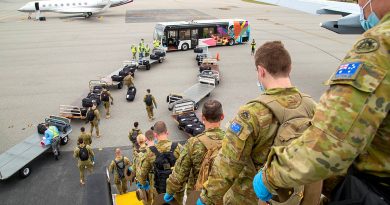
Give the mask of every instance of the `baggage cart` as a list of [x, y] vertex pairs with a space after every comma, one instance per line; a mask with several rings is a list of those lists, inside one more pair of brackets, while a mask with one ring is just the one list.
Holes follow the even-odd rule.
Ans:
[[60, 111], [59, 115], [62, 117], [70, 119], [79, 119], [84, 120], [86, 117], [87, 108], [81, 108], [77, 106], [69, 105], [60, 105]]
[[[44, 135], [37, 132], [31, 135], [21, 142], [12, 147], [0, 155], [0, 179], [4, 180], [10, 177], [14, 174], [18, 172], [22, 178], [28, 177], [31, 173], [31, 168], [29, 165], [32, 161], [45, 152], [51, 148], [51, 145], [46, 145], [42, 146], [41, 141]], [[54, 125], [58, 127], [61, 127], [59, 136], [61, 140], [59, 144], [63, 145], [67, 144], [69, 139], [69, 135], [72, 131], [70, 124], [70, 120], [66, 118], [55, 116], [50, 116], [45, 119], [45, 123], [49, 123], [49, 125]]]

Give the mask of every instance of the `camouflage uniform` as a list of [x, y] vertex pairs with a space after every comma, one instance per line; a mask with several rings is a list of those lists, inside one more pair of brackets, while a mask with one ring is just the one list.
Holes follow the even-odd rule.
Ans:
[[195, 137], [190, 138], [184, 146], [184, 149], [181, 151], [180, 156], [177, 160], [173, 171], [167, 181], [167, 187], [166, 189], [167, 193], [172, 194], [179, 192], [183, 190], [185, 184], [187, 183], [187, 190], [194, 190], [195, 183], [197, 179], [202, 162], [207, 151], [207, 148], [203, 144], [198, 138], [201, 136], [205, 135], [213, 140], [222, 140], [225, 133], [219, 128], [215, 128], [213, 129], [208, 129], [203, 133]]
[[121, 157], [116, 157], [111, 163], [109, 167], [109, 172], [112, 172], [114, 175], [114, 182], [116, 186], [119, 193], [119, 194], [123, 194], [127, 192], [127, 181], [126, 177], [120, 178], [118, 173], [117, 166], [115, 162], [115, 161], [118, 162], [122, 160], [123, 159], [125, 167], [124, 170], [124, 174], [126, 174], [126, 168], [130, 165], [131, 165], [130, 161], [127, 157], [119, 156]]
[[[90, 133], [92, 137], [93, 129], [96, 128], [96, 135], [99, 136], [100, 136], [99, 133], [99, 127], [100, 117], [100, 113], [98, 109], [96, 108], [97, 109], [93, 110], [95, 116], [94, 120], [90, 122], [91, 127], [90, 129]], [[92, 111], [92, 109], [91, 107], [88, 111], [88, 112]]]
[[[346, 56], [342, 62], [340, 67], [330, 79], [330, 87], [321, 98], [312, 122], [312, 126], [299, 138], [288, 146], [272, 148], [263, 179], [266, 186], [272, 193], [278, 187], [289, 187], [309, 183], [344, 173], [351, 165], [361, 172], [380, 177], [390, 177], [390, 154], [389, 150], [390, 144], [390, 118], [389, 114], [390, 108], [390, 13], [388, 13], [377, 26], [363, 34], [363, 38], [356, 43], [354, 47]], [[343, 70], [351, 71], [350, 75], [346, 74]], [[354, 64], [353, 69], [350, 64]]]
[[130, 87], [134, 86], [133, 79], [134, 81], [134, 79], [130, 73], [123, 79], [125, 85], [129, 88]]
[[[73, 156], [74, 156], [74, 158], [78, 159], [78, 166], [80, 174], [80, 180], [84, 181], [85, 180], [84, 173], [86, 169], [91, 173], [93, 170], [93, 165], [92, 160], [94, 157], [94, 153], [91, 147], [88, 145], [81, 144], [75, 148]], [[81, 161], [79, 156], [80, 150], [79, 146], [80, 147], [82, 148], [85, 147], [88, 151], [89, 159], [85, 161]]]
[[83, 139], [83, 143], [86, 145], [91, 145], [92, 141], [92, 138], [90, 133], [82, 132], [81, 133], [78, 139], [81, 139], [79, 138]]
[[[202, 189], [201, 198], [205, 204], [235, 204], [257, 204], [257, 198], [252, 187], [252, 181], [256, 173], [266, 161], [271, 146], [272, 146], [278, 125], [277, 120], [266, 106], [257, 101], [253, 101], [239, 108], [238, 114], [231, 123], [222, 144], [222, 148], [215, 160], [209, 176], [208, 180], [204, 185], [204, 189]], [[296, 87], [289, 88], [275, 88], [266, 90], [265, 95], [274, 95], [279, 104], [284, 107], [293, 109], [300, 105], [302, 98]], [[314, 113], [314, 106], [311, 112]]]
[[110, 106], [111, 104], [109, 103], [113, 102], [113, 98], [110, 92], [111, 91], [104, 91], [102, 92], [107, 92], [109, 97], [109, 101], [102, 101], [103, 103], [103, 105], [106, 111], [106, 117], [107, 119], [110, 115]]
[[[134, 152], [135, 154], [134, 153], [133, 163], [131, 167], [133, 172], [133, 175], [134, 173], [137, 179], [137, 176], [140, 176], [141, 164], [144, 159], [145, 159], [145, 156], [147, 149], [144, 145], [144, 147], [140, 147], [139, 150]], [[148, 199], [150, 200], [142, 200], [143, 204], [146, 205], [151, 205], [153, 196], [151, 191], [149, 191], [147, 192], [148, 196]], [[151, 182], [152, 178], [151, 180], [150, 177], [148, 181]], [[152, 183], [149, 184], [152, 186]]]
[[[146, 106], [146, 110], [148, 115], [148, 117], [150, 120], [154, 119], [153, 109], [155, 105], [156, 109], [157, 107], [157, 106], [154, 96], [153, 97], [151, 94], [149, 94], [147, 94], [146, 96], [145, 94], [144, 101]], [[151, 96], [152, 98], [152, 105], [150, 106], [146, 105], [146, 97], [149, 95], [150, 95], [151, 95]]]
[[[145, 185], [147, 180], [150, 176], [150, 174], [153, 170], [154, 163], [156, 159], [156, 155], [148, 148], [144, 159], [141, 163], [140, 167], [139, 174], [137, 172], [137, 181], [141, 183], [139, 184]], [[171, 148], [172, 142], [168, 140], [159, 140], [157, 144], [155, 146], [160, 153], [167, 152], [169, 152]], [[174, 157], [175, 155], [176, 159], [180, 156], [180, 148], [178, 145], [174, 152]], [[154, 187], [155, 186], [150, 186], [152, 192], [154, 196], [157, 196], [157, 192]]]

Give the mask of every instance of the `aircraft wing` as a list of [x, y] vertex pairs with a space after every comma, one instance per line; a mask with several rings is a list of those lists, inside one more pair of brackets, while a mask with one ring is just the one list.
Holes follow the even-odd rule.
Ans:
[[99, 8], [97, 4], [96, 7], [75, 7], [59, 9], [55, 10], [55, 12], [68, 14], [81, 13], [97, 13], [105, 11], [105, 10], [111, 6], [111, 1], [107, 1], [107, 2], [104, 6], [104, 7]]
[[288, 8], [305, 12], [313, 14], [332, 14], [341, 15], [342, 17], [336, 21], [327, 21], [320, 24], [322, 27], [340, 34], [360, 34], [364, 32], [364, 30], [361, 26], [359, 18], [360, 10], [359, 5], [354, 3], [340, 2], [331, 1], [323, 0], [257, 0], [257, 1], [276, 5]]

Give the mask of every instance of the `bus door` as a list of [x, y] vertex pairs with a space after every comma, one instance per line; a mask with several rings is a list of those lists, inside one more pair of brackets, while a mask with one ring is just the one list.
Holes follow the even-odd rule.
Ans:
[[191, 29], [191, 48], [195, 48], [198, 44], [199, 34], [198, 29]]
[[178, 45], [178, 30], [168, 30], [167, 33], [167, 46], [169, 50], [176, 50]]

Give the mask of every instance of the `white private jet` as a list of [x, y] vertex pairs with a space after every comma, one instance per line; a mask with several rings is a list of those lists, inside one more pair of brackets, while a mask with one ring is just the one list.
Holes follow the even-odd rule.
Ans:
[[31, 19], [31, 15], [34, 11], [39, 18], [40, 12], [53, 12], [67, 14], [83, 14], [87, 18], [93, 15], [93, 14], [105, 11], [107, 8], [119, 6], [133, 2], [133, 0], [57, 0], [53, 1], [35, 1], [29, 2], [19, 9], [17, 11], [29, 13], [28, 19]]
[[337, 33], [342, 34], [359, 34], [364, 32], [364, 31], [360, 23], [360, 9], [358, 5], [359, 4], [343, 2], [339, 2], [324, 0], [255, 0], [257, 1], [276, 5], [305, 12], [313, 14], [332, 14], [341, 15], [342, 17], [336, 21], [327, 21], [320, 24], [321, 27], [325, 28]]

